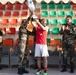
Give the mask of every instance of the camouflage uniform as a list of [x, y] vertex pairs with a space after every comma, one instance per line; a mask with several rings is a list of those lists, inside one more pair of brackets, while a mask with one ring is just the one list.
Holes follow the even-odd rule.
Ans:
[[63, 34], [62, 38], [62, 42], [63, 56], [63, 68], [67, 69], [67, 58], [69, 52], [70, 58], [70, 65], [71, 69], [74, 69], [74, 65], [75, 57], [74, 47], [75, 37], [75, 29], [74, 31], [75, 25], [73, 24], [69, 25], [65, 24], [65, 27], [67, 25], [69, 29], [70, 30], [66, 30], [62, 31], [61, 29], [60, 33]]
[[0, 63], [1, 61], [1, 53], [3, 49], [2, 44], [2, 38], [3, 34], [1, 30], [0, 31]]
[[28, 23], [30, 19], [30, 17], [25, 21], [23, 21], [23, 22], [19, 29], [19, 67], [25, 67], [26, 63], [26, 58], [29, 54], [28, 47], [27, 48], [28, 43], [28, 39], [29, 35], [33, 35], [34, 33], [34, 31], [31, 32], [26, 29]]

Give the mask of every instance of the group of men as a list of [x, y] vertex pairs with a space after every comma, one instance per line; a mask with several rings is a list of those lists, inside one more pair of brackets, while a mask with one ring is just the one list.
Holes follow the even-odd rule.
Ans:
[[[34, 12], [30, 11], [30, 17], [24, 22], [22, 24], [20, 28], [21, 28], [21, 27], [25, 29], [24, 31], [23, 29], [22, 35], [20, 34], [21, 37], [18, 38], [20, 38], [19, 41], [19, 45], [21, 53], [19, 57], [20, 59], [19, 63], [18, 74], [23, 74], [25, 71], [25, 73], [29, 73], [28, 71], [23, 68], [24, 66], [25, 68], [24, 64], [26, 59], [25, 60], [26, 56], [25, 57], [26, 52], [25, 52], [27, 49], [27, 43], [28, 37], [30, 33], [32, 34], [33, 32], [29, 32], [27, 29], [27, 25], [29, 22], [30, 20], [31, 22], [31, 23], [34, 27], [36, 30], [36, 34], [35, 49], [35, 57], [37, 57], [37, 61], [38, 71], [37, 70], [36, 75], [38, 75], [42, 72], [41, 63], [41, 57], [43, 57], [44, 65], [44, 75], [47, 75], [47, 57], [49, 56], [48, 51], [46, 39], [47, 37], [47, 28], [45, 22], [45, 20], [40, 18], [34, 18], [32, 17], [33, 13]], [[74, 48], [76, 33], [76, 27], [72, 22], [72, 17], [68, 15], [66, 18], [66, 24], [62, 25], [60, 32], [60, 33], [62, 36], [62, 42], [63, 56], [63, 61], [62, 68], [64, 68], [60, 71], [63, 72], [67, 71], [67, 61], [68, 53], [69, 51], [70, 59], [70, 73], [73, 73], [74, 72], [75, 64], [75, 55]], [[22, 31], [21, 29], [20, 31]]]
[[[30, 9], [30, 14], [28, 18], [25, 20], [23, 20], [21, 25], [19, 29], [19, 41], [18, 45], [19, 49], [19, 61], [18, 70], [18, 74], [22, 75], [24, 73], [28, 73], [30, 72], [25, 69], [27, 57], [28, 53], [29, 55], [27, 44], [28, 46], [28, 39], [29, 35], [33, 35], [36, 34], [35, 37], [36, 35], [35, 46], [35, 57], [37, 57], [38, 72], [37, 70], [36, 75], [38, 75], [42, 72], [41, 61], [41, 57], [43, 57], [44, 65], [44, 75], [48, 75], [47, 72], [47, 63], [48, 65], [47, 61], [47, 57], [49, 56], [47, 45], [46, 39], [47, 37], [47, 30], [48, 30], [46, 26], [45, 20], [40, 18], [39, 17], [35, 18], [31, 15], [33, 15], [33, 13]], [[63, 62], [62, 66], [63, 64], [62, 68], [64, 68], [60, 71], [63, 72], [67, 71], [67, 59], [68, 53], [69, 51], [70, 59], [70, 73], [73, 73], [74, 71], [75, 65], [74, 61], [75, 63], [75, 57], [74, 46], [76, 34], [76, 26], [73, 24], [72, 24], [71, 20], [72, 22], [72, 18], [71, 16], [67, 16], [66, 19], [66, 24], [62, 25], [60, 32], [60, 33], [62, 36], [62, 41], [63, 57]], [[30, 21], [33, 26], [34, 27], [32, 32], [30, 32], [27, 28], [29, 21]], [[3, 34], [0, 29], [0, 36], [4, 35]], [[0, 51], [1, 53], [1, 48], [2, 48], [0, 45]], [[0, 43], [1, 45], [2, 43], [2, 42]], [[37, 31], [34, 31], [35, 30]]]

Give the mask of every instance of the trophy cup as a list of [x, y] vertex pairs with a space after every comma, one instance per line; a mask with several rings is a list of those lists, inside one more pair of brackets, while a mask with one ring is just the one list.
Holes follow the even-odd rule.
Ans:
[[[27, 3], [29, 8], [33, 13], [35, 10], [35, 5], [34, 0], [27, 0]], [[34, 13], [32, 16], [33, 19], [37, 19], [38, 18]]]
[[29, 9], [33, 12], [35, 10], [35, 6], [33, 0], [27, 0], [27, 2]]

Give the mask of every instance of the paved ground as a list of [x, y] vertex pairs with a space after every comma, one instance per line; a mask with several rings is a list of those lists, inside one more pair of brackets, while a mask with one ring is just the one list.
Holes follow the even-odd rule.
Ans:
[[[67, 72], [63, 73], [61, 73], [59, 68], [49, 68], [48, 71], [48, 75], [76, 75], [76, 68], [74, 73], [69, 73], [69, 68]], [[2, 68], [4, 69], [0, 70], [0, 75], [18, 75], [17, 72], [17, 68]], [[30, 72], [29, 74], [22, 74], [25, 75], [35, 75], [36, 70], [35, 70], [31, 68], [27, 70], [31, 71]], [[44, 73], [40, 74], [43, 75], [43, 74]]]

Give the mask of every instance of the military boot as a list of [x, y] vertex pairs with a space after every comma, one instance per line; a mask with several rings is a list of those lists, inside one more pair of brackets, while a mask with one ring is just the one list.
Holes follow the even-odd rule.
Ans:
[[62, 72], [66, 72], [67, 70], [67, 69], [64, 65], [63, 68], [61, 71]]
[[22, 71], [24, 73], [29, 73], [29, 71], [27, 71], [23, 66]]
[[60, 71], [62, 72], [66, 72], [68, 70], [64, 68]]
[[74, 73], [74, 67], [71, 67], [70, 72], [70, 73]]
[[2, 67], [0, 67], [0, 70], [2, 70]]
[[18, 74], [21, 75], [23, 74], [22, 68], [20, 66], [18, 69]]

